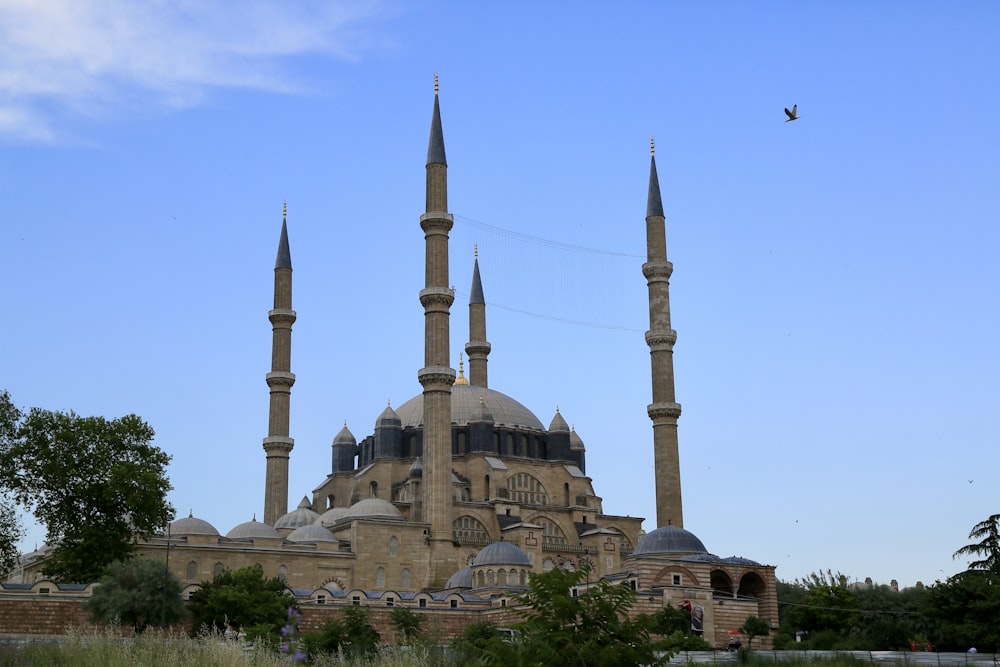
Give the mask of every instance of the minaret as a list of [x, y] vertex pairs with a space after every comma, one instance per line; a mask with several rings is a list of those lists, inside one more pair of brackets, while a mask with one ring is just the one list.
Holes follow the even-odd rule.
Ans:
[[473, 386], [488, 387], [487, 357], [492, 347], [486, 338], [486, 310], [478, 262], [478, 247], [474, 249], [475, 256], [473, 277], [469, 305], [469, 341], [464, 348], [468, 356], [470, 369], [469, 382]]
[[264, 522], [272, 527], [279, 518], [287, 513], [289, 455], [295, 441], [289, 437], [290, 393], [295, 380], [294, 374], [290, 372], [291, 330], [297, 314], [292, 309], [292, 266], [287, 235], [287, 205], [284, 205], [282, 226], [274, 272], [274, 307], [269, 313], [269, 319], [273, 326], [271, 371], [265, 376], [270, 393], [268, 436], [263, 440], [263, 447], [266, 453], [266, 472], [264, 504]]
[[437, 75], [435, 75], [435, 95], [426, 169], [426, 211], [420, 218], [420, 225], [425, 234], [425, 288], [420, 291], [419, 298], [425, 312], [425, 366], [418, 371], [418, 378], [423, 388], [423, 467], [424, 517], [429, 525], [429, 586], [440, 586], [455, 570], [451, 528], [451, 390], [457, 373], [449, 366], [450, 325], [450, 307], [454, 300], [454, 292], [449, 286], [448, 243], [454, 217], [447, 211], [447, 166], [439, 106]]
[[670, 327], [669, 282], [673, 266], [667, 259], [665, 222], [655, 162], [655, 147], [651, 139], [651, 163], [646, 218], [647, 259], [642, 268], [648, 287], [650, 329], [644, 335], [650, 350], [652, 382], [652, 403], [646, 408], [653, 425], [657, 527], [672, 526], [683, 528], [683, 519], [677, 429], [677, 421], [681, 413], [681, 406], [676, 402], [672, 355], [677, 333]]

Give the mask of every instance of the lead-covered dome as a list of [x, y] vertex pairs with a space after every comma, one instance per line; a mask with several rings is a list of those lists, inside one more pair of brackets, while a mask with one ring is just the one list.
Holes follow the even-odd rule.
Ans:
[[346, 519], [380, 519], [401, 520], [404, 518], [401, 512], [391, 503], [385, 500], [375, 497], [371, 497], [362, 500], [349, 507], [343, 518]]
[[311, 503], [307, 497], [303, 497], [297, 508], [279, 518], [275, 523], [275, 529], [289, 529], [293, 530], [302, 526], [314, 524], [320, 515], [311, 509]]
[[281, 537], [276, 530], [268, 524], [258, 521], [254, 518], [253, 520], [239, 524], [229, 531], [225, 536], [230, 539], [276, 539]]
[[707, 553], [707, 549], [699, 538], [685, 529], [674, 526], [665, 526], [656, 529], [641, 537], [633, 553], [634, 555], [649, 554], [669, 554], [674, 555]]
[[324, 527], [328, 527], [332, 526], [347, 515], [349, 508], [343, 507], [334, 507], [323, 513], [314, 523], [317, 525]]
[[452, 575], [447, 582], [445, 587], [446, 589], [461, 588], [473, 588], [473, 573], [471, 567], [464, 567]]
[[[452, 388], [452, 423], [459, 426], [465, 426], [471, 421], [475, 421], [485, 408], [491, 415], [495, 424], [541, 432], [545, 431], [543, 424], [531, 411], [514, 399], [496, 390], [472, 385], [454, 384]], [[403, 428], [421, 426], [423, 422], [423, 395], [419, 394], [402, 404], [396, 411]], [[482, 396], [482, 408], [479, 402]]]
[[219, 536], [220, 534], [216, 528], [206, 521], [195, 517], [189, 512], [189, 516], [173, 521], [169, 526], [170, 534], [174, 536], [193, 535]]
[[506, 565], [531, 566], [530, 560], [525, 552], [515, 545], [509, 542], [504, 542], [500, 541], [489, 545], [482, 549], [475, 557], [472, 564], [473, 567], [488, 565]]
[[313, 524], [302, 526], [291, 532], [285, 539], [291, 542], [336, 542], [337, 538], [328, 530], [324, 526]]

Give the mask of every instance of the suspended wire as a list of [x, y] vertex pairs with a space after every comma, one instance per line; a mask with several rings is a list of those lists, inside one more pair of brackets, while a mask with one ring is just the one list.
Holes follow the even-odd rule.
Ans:
[[503, 228], [460, 215], [455, 213], [454, 219], [489, 233], [524, 242], [545, 247], [556, 248], [575, 252], [646, 260], [644, 255], [635, 254], [590, 248], [542, 238]]

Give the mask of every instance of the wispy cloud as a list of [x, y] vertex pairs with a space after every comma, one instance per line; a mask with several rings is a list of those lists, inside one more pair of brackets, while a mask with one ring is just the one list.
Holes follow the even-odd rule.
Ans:
[[70, 116], [109, 117], [140, 105], [164, 108], [196, 106], [213, 87], [237, 87], [287, 93], [301, 88], [287, 66], [290, 56], [310, 54], [352, 60], [366, 47], [359, 30], [364, 20], [374, 17], [382, 5], [374, 0], [283, 2], [273, 0], [71, 0], [0, 0], [0, 138], [34, 142], [57, 141], [61, 135], [57, 119]]

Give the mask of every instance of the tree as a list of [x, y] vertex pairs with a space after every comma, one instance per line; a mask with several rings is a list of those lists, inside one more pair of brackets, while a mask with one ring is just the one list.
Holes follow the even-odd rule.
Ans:
[[554, 569], [544, 573], [531, 575], [528, 590], [517, 597], [517, 601], [527, 606], [517, 609], [525, 619], [515, 627], [520, 634], [516, 644], [524, 661], [530, 664], [558, 664], [566, 667], [660, 665], [667, 661], [668, 655], [657, 655], [658, 648], [650, 639], [651, 618], [647, 616], [630, 617], [630, 613], [635, 601], [635, 592], [626, 584], [615, 584], [604, 580], [574, 595], [573, 590], [590, 575], [586, 567], [573, 571]]
[[936, 626], [928, 633], [928, 637], [941, 651], [963, 651], [973, 646], [984, 652], [1000, 652], [1000, 627], [996, 622], [1000, 615], [1000, 577], [993, 573], [974, 570], [968, 570], [950, 577], [945, 583], [938, 582], [927, 591], [924, 613], [936, 622]]
[[225, 569], [210, 582], [202, 582], [202, 588], [192, 594], [189, 606], [193, 619], [196, 633], [206, 626], [223, 632], [227, 625], [248, 628], [260, 626], [270, 633], [276, 633], [285, 622], [290, 608], [297, 608], [295, 599], [287, 590], [284, 582], [278, 577], [264, 578], [261, 566], [254, 565], [235, 570]]
[[317, 633], [312, 633], [304, 638], [310, 654], [324, 652], [334, 654], [338, 653], [345, 657], [356, 658], [372, 654], [377, 651], [381, 639], [380, 635], [370, 622], [368, 608], [353, 605], [345, 608], [341, 618], [328, 621], [322, 625]]
[[396, 632], [396, 643], [401, 644], [408, 644], [418, 639], [420, 635], [423, 619], [417, 614], [411, 610], [404, 607], [395, 607], [390, 615], [392, 623]]
[[46, 526], [48, 543], [54, 547], [54, 553], [43, 566], [43, 572], [57, 580], [87, 583], [96, 581], [110, 562], [127, 559], [134, 551], [135, 538], [147, 538], [165, 525], [174, 512], [165, 497], [171, 487], [165, 471], [171, 457], [150, 443], [154, 435], [153, 429], [135, 414], [108, 421], [102, 417], [81, 417], [72, 412], [64, 413], [32, 408], [29, 413], [18, 418], [13, 434], [0, 440], [0, 459], [9, 463], [0, 470], [0, 487], [10, 490], [17, 502], [33, 513]]
[[126, 561], [116, 561], [107, 566], [103, 577], [91, 596], [83, 605], [84, 610], [89, 612], [95, 621], [106, 623], [120, 622], [131, 626], [137, 635], [151, 625], [161, 627], [174, 624], [185, 616], [186, 609], [181, 597], [182, 584], [176, 576], [166, 570], [165, 564], [159, 561], [135, 556]]
[[[18, 551], [18, 542], [24, 537], [24, 528], [18, 516], [13, 498], [6, 489], [7, 481], [13, 476], [14, 460], [6, 455], [0, 458], [0, 577], [9, 572], [17, 563]], [[0, 453], [6, 454], [16, 435], [18, 425], [22, 417], [21, 411], [12, 404], [8, 391], [4, 390], [0, 395]]]
[[753, 615], [749, 615], [745, 619], [743, 624], [739, 627], [739, 631], [747, 637], [748, 648], [752, 648], [753, 639], [759, 636], [763, 637], [770, 634], [770, 624], [765, 620]]
[[994, 514], [974, 526], [969, 535], [969, 539], [976, 539], [980, 541], [962, 547], [953, 554], [953, 559], [965, 556], [981, 556], [982, 558], [968, 563], [968, 569], [989, 572], [1000, 575], [1000, 514]]

